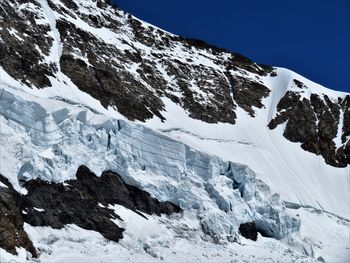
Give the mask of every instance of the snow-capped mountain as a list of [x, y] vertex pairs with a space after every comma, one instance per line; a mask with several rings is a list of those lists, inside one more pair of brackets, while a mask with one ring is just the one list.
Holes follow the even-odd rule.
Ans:
[[0, 2], [0, 205], [0, 261], [107, 261], [245, 261], [250, 262], [291, 261], [295, 262], [316, 261], [345, 262], [350, 259], [350, 141], [350, 94], [327, 89], [287, 69], [257, 64], [242, 55], [195, 40], [177, 36], [146, 23], [126, 13], [104, 0], [13, 0]]

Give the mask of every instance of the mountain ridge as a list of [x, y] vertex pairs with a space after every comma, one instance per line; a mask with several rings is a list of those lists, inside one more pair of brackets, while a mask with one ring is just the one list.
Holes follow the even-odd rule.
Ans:
[[[108, 206], [119, 218], [114, 223], [125, 230], [125, 236], [116, 243], [107, 243], [103, 237], [76, 225], [65, 224], [58, 229], [33, 225], [34, 214], [18, 216], [27, 219], [23, 225], [41, 260], [50, 260], [54, 257], [75, 258], [77, 250], [85, 251], [78, 260], [99, 255], [110, 261], [119, 253], [129, 260], [175, 260], [183, 250], [192, 261], [203, 261], [208, 249], [210, 259], [230, 261], [238, 253], [241, 260], [252, 261], [256, 260], [315, 261], [319, 257], [332, 261], [347, 258], [348, 247], [338, 240], [348, 240], [350, 210], [348, 206], [350, 174], [349, 165], [349, 108], [350, 94], [329, 90], [287, 69], [259, 65], [241, 55], [208, 45], [203, 42], [179, 37], [156, 28], [100, 0], [15, 0], [0, 3], [0, 70], [1, 76], [0, 113], [1, 133], [0, 172], [19, 194], [25, 195], [29, 189], [25, 182], [39, 180], [55, 185], [75, 180], [76, 172], [83, 164], [98, 176], [109, 170], [119, 175], [125, 183], [148, 193], [159, 202], [171, 202], [183, 210], [183, 214], [167, 216], [141, 215], [125, 206], [115, 205]], [[12, 252], [22, 251], [15, 260], [29, 258], [21, 249]], [[92, 216], [101, 217], [103, 212], [94, 212]], [[312, 232], [320, 226], [327, 230]], [[9, 187], [0, 184], [0, 192]], [[47, 212], [57, 213], [47, 205]], [[96, 205], [101, 198], [92, 197]], [[246, 241], [245, 236], [257, 241]], [[0, 247], [0, 257], [4, 255]]]
[[[143, 23], [104, 1], [98, 1], [93, 4], [85, 3], [87, 7], [80, 1], [76, 1], [80, 8], [71, 1], [49, 1], [50, 8], [60, 14], [59, 19], [52, 18], [51, 28], [54, 35], [47, 35], [49, 28], [43, 25], [40, 32], [44, 46], [39, 46], [45, 56], [52, 56], [47, 64], [38, 63], [43, 59], [34, 47], [37, 62], [23, 54], [18, 61], [11, 55], [2, 66], [14, 77], [22, 74], [28, 82], [31, 76], [24, 72], [35, 73], [35, 78], [41, 76], [40, 80], [32, 79], [32, 83], [39, 88], [51, 85], [49, 78], [61, 73], [68, 77], [81, 90], [88, 93], [100, 101], [104, 107], [112, 106], [117, 108], [119, 112], [131, 120], [145, 121], [155, 116], [164, 119], [160, 112], [165, 109], [161, 97], [167, 97], [188, 110], [191, 117], [210, 123], [224, 122], [235, 124], [237, 116], [235, 110], [239, 106], [253, 117], [256, 110], [268, 106], [262, 104], [261, 100], [269, 95], [271, 91], [264, 79], [275, 76], [276, 72], [272, 66], [259, 66], [244, 56], [213, 46], [201, 41], [176, 36]], [[293, 88], [281, 101], [279, 108], [280, 115], [266, 125], [271, 129], [287, 121], [287, 131], [283, 134], [289, 141], [302, 143], [303, 149], [323, 156], [328, 164], [338, 167], [346, 167], [350, 162], [349, 94], [339, 93], [345, 95], [345, 102], [341, 102], [340, 97], [326, 98], [314, 90], [312, 98], [303, 96], [305, 92], [310, 93], [310, 88], [297, 79], [293, 87], [301, 86], [299, 90]], [[22, 37], [18, 30], [13, 34], [4, 34], [3, 38], [8, 39], [6, 49], [19, 50], [13, 43], [17, 43]], [[333, 126], [332, 131], [324, 133], [318, 125], [319, 121], [321, 125]], [[52, 40], [58, 46], [49, 54], [47, 46]], [[280, 113], [287, 110], [288, 104], [299, 104], [296, 108], [288, 113]], [[26, 67], [21, 60], [28, 58], [36, 64]], [[303, 132], [296, 129], [302, 123], [309, 128]], [[104, 37], [105, 28], [109, 28], [111, 36]], [[334, 143], [339, 132], [341, 137], [340, 144]], [[96, 15], [86, 14], [93, 7]], [[53, 17], [44, 10], [42, 16]], [[182, 52], [187, 58], [177, 57]], [[291, 116], [302, 116], [295, 121]], [[23, 72], [17, 63], [24, 65]], [[106, 56], [114, 58], [106, 61]], [[317, 109], [316, 118], [313, 116]], [[80, 24], [85, 27], [76, 27]], [[31, 18], [35, 24], [35, 18]]]

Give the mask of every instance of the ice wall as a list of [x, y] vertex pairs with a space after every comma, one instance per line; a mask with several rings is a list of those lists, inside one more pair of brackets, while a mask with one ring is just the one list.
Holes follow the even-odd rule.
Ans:
[[104, 170], [112, 170], [118, 173], [129, 183], [136, 185], [149, 192], [156, 198], [173, 202], [181, 206], [187, 214], [199, 220], [198, 228], [215, 242], [239, 239], [238, 230], [240, 223], [255, 221], [260, 232], [264, 235], [280, 239], [298, 230], [300, 221], [287, 215], [277, 194], [271, 194], [268, 186], [255, 178], [255, 173], [246, 166], [230, 162], [226, 162], [219, 158], [195, 150], [186, 145], [143, 126], [125, 121], [108, 118], [76, 105], [61, 102], [57, 104], [47, 99], [31, 98], [7, 89], [1, 92], [0, 103], [1, 173], [8, 178], [18, 191], [26, 192], [20, 185], [20, 181], [37, 178], [49, 181], [62, 181], [73, 178], [79, 165], [86, 165], [98, 175]]

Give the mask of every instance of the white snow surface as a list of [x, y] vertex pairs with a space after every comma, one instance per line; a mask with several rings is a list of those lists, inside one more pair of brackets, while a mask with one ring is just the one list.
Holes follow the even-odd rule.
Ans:
[[211, 124], [190, 118], [185, 110], [168, 99], [163, 100], [167, 109], [161, 114], [168, 120], [163, 122], [157, 117], [146, 122], [146, 126], [161, 131], [168, 136], [183, 142], [196, 149], [219, 156], [224, 159], [247, 165], [264, 181], [269, 185], [274, 192], [280, 193], [283, 200], [309, 205], [350, 218], [350, 167], [338, 168], [327, 165], [322, 157], [302, 150], [299, 143], [292, 143], [283, 137], [284, 126], [280, 125], [272, 131], [266, 126], [274, 116], [276, 107], [279, 101], [290, 87], [292, 79], [299, 79], [310, 86], [315, 85], [311, 90], [326, 94], [331, 98], [345, 97], [346, 93], [332, 91], [310, 81], [287, 69], [279, 68], [277, 72], [278, 76], [274, 78], [265, 77], [264, 82], [271, 90], [271, 94], [263, 103], [267, 107], [257, 111], [256, 118], [251, 118], [246, 112], [239, 108], [237, 113], [238, 117], [236, 125], [232, 125], [223, 123]]
[[51, 31], [49, 32], [50, 36], [54, 39], [53, 44], [51, 48], [49, 59], [49, 61], [55, 63], [57, 66], [59, 70], [60, 68], [60, 63], [58, 63], [62, 54], [63, 45], [60, 40], [60, 35], [58, 30], [56, 27], [56, 18], [54, 13], [47, 2], [49, 0], [40, 0], [40, 3], [43, 9], [44, 13], [46, 19], [49, 23]]
[[[53, 229], [49, 227], [35, 227], [25, 224], [25, 229], [34, 244], [41, 252], [39, 262], [118, 262], [243, 262], [318, 262], [321, 257], [327, 262], [348, 262], [350, 255], [350, 248], [349, 243], [340, 243], [339, 239], [349, 238], [348, 223], [325, 214], [316, 213], [308, 209], [290, 210], [289, 212], [301, 217], [306, 226], [302, 225], [299, 235], [301, 239], [307, 240], [313, 245], [307, 248], [314, 257], [308, 257], [273, 239], [265, 238], [259, 235], [257, 243], [243, 238], [240, 243], [234, 243], [226, 242], [222, 244], [216, 244], [203, 240], [195, 228], [196, 221], [187, 217], [179, 218], [157, 217], [145, 215], [147, 219], [121, 206], [111, 207], [119, 214], [124, 221], [119, 224], [125, 228], [123, 240], [117, 243], [104, 239], [99, 233], [82, 229], [75, 225], [68, 225], [61, 230]], [[0, 249], [0, 262], [37, 262], [24, 249], [18, 248], [18, 256], [14, 256]], [[332, 234], [328, 234], [324, 230], [332, 227]]]
[[[167, 227], [163, 223], [164, 219], [149, 218], [145, 219], [136, 214], [131, 215], [129, 210], [122, 216], [128, 219], [129, 224], [125, 227], [130, 228], [136, 227], [140, 230], [135, 237], [133, 233], [127, 232], [124, 240], [118, 243], [105, 240], [99, 233], [82, 229], [75, 225], [68, 225], [61, 230], [53, 229], [49, 227], [35, 227], [25, 224], [25, 228], [36, 247], [39, 247], [41, 252], [40, 262], [70, 262], [74, 263], [89, 262], [209, 262], [282, 262], [317, 262], [317, 261], [294, 251], [277, 241], [259, 236], [259, 241], [255, 242], [244, 239], [240, 244], [236, 243], [215, 244], [210, 242], [203, 241], [194, 230], [190, 229], [185, 222], [178, 222]], [[23, 249], [18, 249], [19, 256], [13, 256], [0, 249], [0, 256], [1, 262], [37, 262], [29, 257]], [[145, 239], [143, 235], [153, 233], [152, 238]], [[156, 225], [157, 229], [150, 229]]]
[[[125, 238], [119, 243], [107, 241], [99, 234], [70, 224], [61, 230], [24, 225], [36, 247], [40, 247], [40, 262], [111, 262], [118, 258], [130, 262], [150, 261], [233, 262], [311, 262], [320, 257], [330, 262], [349, 262], [349, 222], [335, 215], [350, 219], [350, 167], [338, 168], [327, 165], [321, 157], [302, 150], [299, 144], [290, 142], [283, 137], [283, 125], [271, 131], [266, 126], [276, 114], [276, 106], [287, 90], [294, 90], [292, 79], [301, 80], [308, 88], [301, 94], [308, 97], [312, 93], [327, 94], [332, 100], [348, 94], [327, 89], [287, 69], [277, 68], [277, 77], [261, 77], [263, 83], [271, 89], [270, 96], [263, 101], [265, 108], [256, 110], [256, 117], [252, 118], [239, 107], [236, 111], [238, 118], [235, 125], [221, 123], [210, 124], [190, 118], [186, 111], [164, 97], [165, 111], [161, 113], [167, 120], [162, 122], [156, 117], [144, 123], [131, 123], [115, 109], [102, 107], [101, 103], [77, 88], [68, 77], [59, 70], [54, 78], [50, 77], [52, 87], [39, 90], [25, 86], [10, 77], [1, 67], [0, 70], [0, 173], [9, 179], [18, 192], [25, 192], [17, 180], [38, 178], [59, 183], [73, 178], [79, 165], [86, 165], [99, 176], [102, 171], [109, 169], [119, 173], [127, 182], [150, 192], [152, 196], [164, 201], [172, 201], [185, 209], [182, 216], [160, 217], [147, 216], [148, 220], [120, 206], [112, 206], [125, 222], [115, 222], [126, 227]], [[260, 237], [256, 243], [240, 237], [237, 231], [239, 223], [255, 220], [262, 227], [273, 226], [282, 240]], [[60, 15], [50, 9], [46, 0], [40, 0], [45, 14], [41, 21], [50, 25], [54, 41], [48, 61], [58, 64], [62, 45], [55, 21]], [[69, 18], [78, 26], [114, 45], [128, 49], [119, 35], [106, 28], [92, 28], [79, 18]], [[190, 56], [194, 63], [218, 68], [210, 59], [213, 54], [203, 54], [197, 49], [191, 55], [177, 46], [170, 53], [182, 60]], [[24, 249], [18, 248], [18, 256], [13, 256], [0, 249], [0, 262], [23, 262], [28, 256]], [[311, 209], [301, 208], [297, 210], [286, 209], [280, 199], [317, 208], [317, 213]], [[80, 2], [81, 11], [89, 12], [90, 0]], [[214, 234], [211, 238], [205, 235], [202, 230], [203, 225]], [[137, 43], [145, 56], [150, 52], [149, 48]], [[232, 189], [233, 180], [240, 185], [239, 189]], [[248, 72], [245, 77], [255, 78], [254, 74]], [[237, 244], [227, 241], [237, 237]], [[213, 242], [216, 237], [220, 240], [219, 245]], [[340, 132], [335, 142], [340, 143]], [[166, 75], [159, 64], [159, 71]]]

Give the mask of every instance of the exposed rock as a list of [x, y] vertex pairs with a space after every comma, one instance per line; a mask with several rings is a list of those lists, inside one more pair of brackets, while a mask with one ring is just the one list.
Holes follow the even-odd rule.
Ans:
[[[118, 111], [132, 120], [145, 120], [151, 118], [154, 114], [163, 119], [160, 112], [163, 108], [163, 104], [161, 100], [146, 87], [145, 84], [136, 79], [131, 73], [124, 69], [123, 65], [127, 64], [131, 52], [126, 56], [114, 46], [109, 45], [101, 41], [89, 33], [81, 30], [74, 25], [65, 21], [59, 20], [57, 26], [64, 41], [67, 51], [62, 56], [60, 61], [62, 72], [71, 78], [78, 88], [88, 93], [100, 101], [104, 107], [113, 106], [118, 107]], [[74, 57], [69, 51], [73, 51], [77, 46], [89, 60], [89, 66], [83, 61]], [[153, 71], [148, 68], [141, 72], [145, 79], [149, 76], [154, 76]], [[101, 59], [107, 53], [119, 60], [117, 61], [105, 60]], [[153, 86], [157, 87], [153, 81], [157, 81], [155, 77], [150, 78]], [[158, 84], [166, 86], [163, 82]]]
[[239, 106], [249, 113], [251, 117], [255, 117], [253, 107], [261, 108], [264, 107], [261, 100], [269, 95], [270, 91], [267, 87], [257, 82], [254, 82], [244, 78], [240, 77], [234, 77], [227, 73], [227, 76], [230, 81], [233, 95], [234, 99]]
[[33, 180], [24, 182], [23, 186], [28, 190], [28, 194], [22, 196], [16, 193], [13, 188], [6, 188], [0, 187], [0, 209], [2, 212], [0, 215], [0, 246], [10, 252], [15, 254], [15, 247], [23, 247], [36, 256], [35, 249], [23, 229], [23, 221], [33, 226], [49, 226], [56, 229], [60, 229], [69, 224], [75, 224], [80, 227], [89, 230], [93, 230], [102, 234], [105, 238], [116, 242], [122, 238], [124, 229], [120, 227], [111, 220], [116, 219], [122, 220], [113, 210], [108, 208], [108, 205], [119, 204], [143, 216], [140, 212], [159, 215], [177, 213], [182, 211], [181, 208], [169, 202], [161, 202], [156, 199], [151, 197], [150, 194], [133, 186], [126, 184], [119, 175], [110, 171], [105, 172], [99, 177], [95, 176], [87, 167], [81, 166], [76, 173], [77, 180], [70, 180], [63, 183], [51, 183], [40, 180]]
[[[334, 139], [337, 135], [340, 118], [340, 110], [344, 110], [343, 143], [345, 142], [347, 128], [346, 124], [350, 122], [349, 107], [346, 102], [348, 97], [347, 95], [343, 101], [343, 107], [337, 103], [330, 100], [328, 96], [324, 95], [321, 97], [315, 94], [311, 94], [310, 99], [302, 98], [300, 94], [289, 90], [280, 101], [277, 106], [277, 115], [269, 124], [269, 129], [274, 129], [280, 124], [286, 122], [286, 127], [283, 134], [287, 139], [293, 142], [300, 142], [303, 149], [318, 155], [322, 155], [326, 162], [331, 165], [338, 167], [346, 167], [349, 163], [350, 155], [348, 143], [341, 146], [337, 149]], [[303, 84], [297, 83], [303, 88]]]
[[[261, 99], [266, 95], [267, 89], [261, 90], [261, 85], [257, 83], [228, 83], [225, 73], [217, 68], [239, 71], [245, 70], [261, 76], [269, 74], [273, 70], [271, 66], [258, 65], [249, 59], [237, 53], [210, 45], [200, 40], [190, 39], [169, 34], [150, 26], [145, 27], [140, 21], [130, 16], [125, 16], [123, 12], [116, 7], [111, 7], [110, 1], [95, 1], [96, 14], [89, 15], [79, 11], [79, 7], [74, 0], [64, 0], [59, 3], [55, 1], [49, 1], [50, 8], [64, 17], [79, 18], [94, 28], [98, 29], [103, 27], [108, 28], [120, 36], [125, 35], [127, 31], [132, 30], [128, 40], [121, 37], [121, 41], [132, 49], [124, 49], [109, 43], [85, 30], [80, 29], [67, 19], [57, 19], [57, 26], [63, 45], [63, 52], [60, 62], [62, 72], [68, 76], [78, 88], [88, 93], [98, 100], [106, 107], [111, 106], [117, 108], [119, 112], [131, 120], [139, 120], [144, 121], [151, 118], [155, 115], [164, 120], [161, 111], [165, 110], [161, 97], [167, 97], [187, 110], [192, 118], [198, 119], [211, 123], [223, 122], [235, 124], [236, 115], [234, 111], [236, 107], [231, 95], [233, 90], [238, 103], [253, 116], [252, 106], [261, 107]], [[35, 32], [28, 32], [33, 29], [23, 22], [22, 28], [32, 36], [37, 34], [41, 36], [33, 41], [25, 39], [25, 43], [34, 44], [24, 49], [13, 35], [6, 34], [6, 45], [0, 44], [6, 54], [18, 53], [19, 57], [25, 61], [20, 65], [17, 61], [7, 57], [2, 64], [7, 72], [16, 79], [21, 79], [40, 88], [51, 85], [47, 77], [53, 75], [57, 67], [42, 63], [43, 56], [34, 48], [37, 44], [47, 56], [53, 39], [47, 35], [51, 25], [38, 26]], [[218, 56], [215, 60], [211, 58], [218, 68], [196, 63], [193, 63], [193, 59], [203, 58], [208, 60], [210, 55]], [[176, 50], [180, 45], [189, 55], [186, 62], [179, 60], [176, 55]], [[23, 14], [22, 21], [31, 20], [35, 26], [35, 19], [31, 18], [32, 14]], [[139, 45], [143, 45], [152, 50], [151, 54], [146, 55]], [[132, 74], [129, 69], [137, 62], [136, 73]], [[176, 80], [172, 84], [163, 72]], [[9, 10], [14, 13], [12, 6], [3, 4]], [[19, 25], [7, 25], [10, 27]]]
[[248, 58], [238, 53], [232, 53], [229, 60], [225, 63], [226, 67], [226, 68], [233, 69], [243, 69], [248, 71], [249, 72], [257, 74], [261, 76], [263, 76], [267, 75], [273, 71], [273, 67], [268, 65], [258, 65]]
[[28, 251], [35, 257], [37, 256], [36, 252], [31, 241], [28, 237], [27, 233], [23, 230], [23, 220], [21, 211], [15, 202], [18, 200], [19, 196], [14, 190], [8, 180], [1, 175], [0, 176], [0, 182], [8, 187], [0, 186], [0, 247], [13, 254], [17, 254], [16, 247], [23, 247]]
[[101, 177], [96, 177], [87, 167], [81, 166], [77, 172], [77, 180], [66, 181], [65, 184], [52, 184], [38, 180], [27, 181], [23, 186], [28, 189], [28, 194], [21, 198], [21, 209], [25, 210], [24, 220], [34, 226], [50, 226], [54, 228], [61, 228], [67, 224], [75, 224], [85, 229], [99, 231], [105, 238], [116, 241], [123, 237], [122, 233], [123, 229], [119, 227], [110, 220], [116, 218], [121, 219], [111, 209], [105, 208], [98, 205], [100, 203], [105, 206], [116, 204], [121, 205], [136, 212], [141, 211], [148, 214], [169, 214], [182, 211], [179, 207], [169, 202], [162, 203], [155, 199], [151, 198], [149, 194], [135, 187], [128, 185], [122, 180], [120, 176], [110, 171], [102, 173]]
[[343, 127], [342, 142], [345, 143], [348, 137], [349, 139], [350, 135], [350, 96], [348, 95], [340, 102], [341, 108], [342, 108], [344, 112], [343, 121]]
[[256, 227], [255, 222], [248, 222], [240, 225], [239, 230], [241, 235], [246, 238], [255, 241], [257, 240], [257, 234], [258, 232]]
[[296, 79], [293, 79], [294, 84], [299, 88], [302, 89], [305, 87], [304, 83], [303, 83], [300, 81]]
[[182, 211], [182, 209], [176, 205], [169, 202], [161, 202], [156, 199], [151, 197], [150, 194], [131, 185], [126, 184], [120, 176], [110, 170], [102, 173], [101, 177], [96, 177], [87, 167], [81, 166], [77, 172], [77, 181], [68, 181], [67, 183], [77, 188], [81, 189], [85, 188], [88, 193], [94, 197], [97, 201], [106, 206], [109, 204], [119, 204], [134, 211], [138, 210], [147, 214], [155, 214], [159, 216], [162, 214], [170, 215], [174, 213], [178, 213]]
[[64, 184], [52, 184], [39, 180], [34, 181], [25, 182], [25, 186], [28, 190], [28, 195], [22, 197], [20, 201], [20, 207], [25, 213], [23, 216], [25, 222], [33, 226], [49, 226], [56, 229], [60, 229], [69, 224], [75, 224], [80, 227], [89, 230], [93, 230], [99, 232], [107, 239], [117, 241], [123, 237], [122, 233], [124, 229], [117, 226], [111, 219], [120, 219], [113, 211], [107, 208], [99, 207], [97, 200], [83, 189], [62, 185]]
[[0, 64], [8, 74], [29, 86], [34, 85], [38, 87], [44, 87], [52, 85], [47, 76], [53, 76], [57, 69], [57, 65], [47, 63], [44, 56], [49, 55], [50, 48], [52, 44], [52, 38], [47, 34], [50, 29], [49, 24], [37, 24], [39, 18], [37, 11], [31, 8], [19, 8], [29, 4], [40, 10], [38, 2], [34, 0], [14, 0], [12, 1], [2, 1], [0, 4], [0, 20], [1, 24], [0, 31]]
[[78, 7], [76, 3], [72, 0], [61, 0], [68, 8], [74, 10], [78, 9]]

